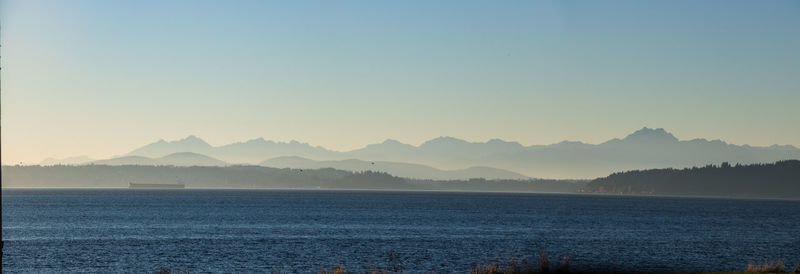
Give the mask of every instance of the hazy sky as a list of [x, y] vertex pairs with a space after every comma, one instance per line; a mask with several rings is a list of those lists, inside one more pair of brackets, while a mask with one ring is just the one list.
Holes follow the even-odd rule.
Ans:
[[215, 145], [260, 137], [285, 141], [293, 139], [343, 151], [391, 138], [413, 144], [444, 135], [480, 142], [496, 137], [526, 144], [549, 144], [567, 139], [596, 143], [627, 134], [644, 126], [665, 128], [681, 139], [705, 138], [752, 145], [789, 144], [800, 146], [800, 1], [314, 1], [2, 1], [2, 49], [2, 163], [35, 163], [46, 157], [88, 156], [102, 159], [160, 139], [177, 139], [193, 133]]

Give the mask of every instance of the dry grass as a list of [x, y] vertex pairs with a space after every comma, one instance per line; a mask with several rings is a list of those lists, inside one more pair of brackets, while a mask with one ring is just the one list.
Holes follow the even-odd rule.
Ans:
[[558, 272], [565, 273], [569, 273], [570, 271], [570, 266], [571, 260], [568, 256], [564, 256], [560, 266]]
[[[548, 256], [546, 252], [539, 252], [539, 263], [535, 269], [524, 260], [521, 261], [513, 259], [507, 264], [503, 266], [495, 262], [483, 266], [473, 265], [470, 274], [511, 274], [534, 273], [551, 273], [552, 268], [551, 267]], [[570, 258], [565, 256], [558, 268], [553, 271], [555, 273], [570, 273]]]
[[159, 274], [189, 274], [189, 272], [187, 271], [179, 271], [171, 269], [161, 268], [154, 273]]
[[780, 273], [784, 272], [784, 265], [782, 261], [776, 261], [774, 262], [765, 262], [761, 264], [749, 263], [746, 268], [745, 272], [764, 273]]
[[324, 269], [320, 271], [320, 274], [345, 274], [346, 272], [344, 267], [340, 265], [339, 265], [331, 271], [324, 270]]
[[470, 271], [471, 274], [483, 274], [518, 273], [535, 273], [529, 265], [524, 261], [520, 261], [512, 260], [508, 265], [502, 266], [496, 262], [490, 263], [484, 266], [476, 266], [474, 265]]
[[376, 268], [361, 272], [348, 272], [344, 267], [340, 265], [330, 271], [324, 269], [320, 271], [320, 274], [336, 274], [357, 273], [378, 274], [399, 273], [398, 271], [393, 272], [379, 269]]
[[[568, 256], [563, 257], [557, 268], [553, 268], [550, 263], [549, 258], [546, 252], [540, 250], [538, 265], [531, 265], [525, 260], [511, 259], [507, 264], [501, 264], [497, 262], [492, 262], [485, 265], [478, 265], [473, 263], [470, 272], [472, 274], [514, 274], [537, 273], [596, 273], [598, 272], [584, 271], [572, 272], [570, 268], [571, 260]], [[323, 269], [318, 273], [326, 274], [366, 273], [373, 274], [403, 273], [401, 262], [398, 255], [390, 252], [388, 258], [391, 270], [386, 270], [374, 267], [374, 266], [367, 270], [353, 271], [348, 272], [342, 264], [330, 270]], [[761, 263], [749, 263], [743, 272], [717, 272], [720, 273], [800, 273], [800, 262], [789, 272], [783, 262], [779, 260], [770, 262], [768, 261]], [[171, 269], [161, 268], [154, 273], [159, 274], [190, 273], [187, 271], [176, 271]], [[701, 273], [711, 274], [711, 272], [696, 272]]]

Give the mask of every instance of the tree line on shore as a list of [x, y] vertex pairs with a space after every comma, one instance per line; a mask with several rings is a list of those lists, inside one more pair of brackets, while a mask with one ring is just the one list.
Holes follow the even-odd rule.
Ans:
[[604, 193], [658, 195], [687, 195], [743, 197], [788, 198], [800, 198], [800, 160], [786, 160], [768, 164], [732, 165], [726, 162], [719, 165], [708, 165], [701, 167], [678, 169], [669, 168], [661, 169], [638, 170], [615, 173], [605, 177], [592, 180], [580, 191], [590, 193]]
[[438, 190], [493, 191], [560, 192], [577, 192], [587, 181], [575, 180], [522, 179], [490, 180], [480, 178], [464, 180], [434, 180], [402, 178], [384, 172], [370, 171], [346, 171], [329, 168], [307, 169], [274, 168], [259, 166], [229, 166], [225, 167], [207, 166], [193, 166], [189, 167], [132, 165], [123, 166], [91, 165], [72, 166], [64, 165], [52, 166], [3, 166], [3, 187], [91, 187], [100, 188], [127, 187], [128, 183], [165, 184], [184, 182], [187, 188], [260, 188], [335, 189], [383, 189]]
[[118, 166], [96, 165], [72, 166], [57, 165], [53, 166], [3, 166], [2, 187], [127, 187], [129, 183], [167, 183], [184, 182], [188, 188], [275, 188], [298, 189], [379, 189], [537, 192], [625, 194], [783, 198], [800, 198], [800, 160], [785, 160], [768, 164], [732, 165], [726, 162], [716, 165], [678, 169], [671, 168], [627, 171], [592, 180], [514, 179], [488, 179], [476, 178], [464, 180], [439, 180], [404, 178], [378, 171], [346, 171], [329, 168], [305, 169], [275, 168], [243, 165], [222, 167], [208, 166]]

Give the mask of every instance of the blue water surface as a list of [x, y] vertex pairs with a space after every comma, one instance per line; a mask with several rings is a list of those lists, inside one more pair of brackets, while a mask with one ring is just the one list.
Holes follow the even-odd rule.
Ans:
[[409, 272], [466, 272], [474, 264], [484, 264], [494, 261], [526, 260], [536, 265], [540, 252], [546, 252], [552, 263], [569, 256], [572, 270], [657, 271], [720, 271], [743, 270], [747, 263], [782, 260], [791, 268], [800, 258], [800, 201], [665, 197], [608, 196], [601, 195], [377, 191], [273, 190], [191, 190], [65, 189], [2, 189], [2, 236], [5, 242], [2, 272], [152, 272], [162, 269], [195, 272], [314, 272], [342, 265], [352, 271], [379, 269]]

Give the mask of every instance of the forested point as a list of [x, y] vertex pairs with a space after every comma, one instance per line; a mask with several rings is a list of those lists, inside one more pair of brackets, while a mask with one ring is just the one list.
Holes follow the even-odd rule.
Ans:
[[686, 195], [740, 197], [791, 198], [800, 198], [800, 160], [785, 160], [768, 164], [732, 165], [726, 162], [719, 165], [707, 165], [703, 167], [696, 167], [680, 169], [667, 168], [663, 169], [638, 170], [615, 173], [609, 176], [592, 180], [580, 191], [590, 193], [638, 194], [651, 195]]

